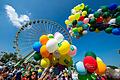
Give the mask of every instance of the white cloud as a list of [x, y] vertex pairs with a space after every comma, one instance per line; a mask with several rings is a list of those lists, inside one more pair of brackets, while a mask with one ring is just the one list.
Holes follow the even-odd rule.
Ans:
[[9, 5], [5, 5], [5, 8], [7, 15], [10, 19], [10, 20], [13, 24], [15, 26], [18, 28], [19, 28], [24, 24], [29, 21], [30, 21], [29, 17], [26, 15], [21, 15], [19, 16], [13, 7]]

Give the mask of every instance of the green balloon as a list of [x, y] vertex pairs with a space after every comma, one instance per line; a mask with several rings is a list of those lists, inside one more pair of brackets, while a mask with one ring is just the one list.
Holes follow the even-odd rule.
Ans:
[[78, 79], [81, 80], [93, 80], [89, 74], [85, 75], [82, 75], [78, 74]]
[[68, 64], [68, 66], [72, 66], [73, 65], [73, 61], [72, 58]]
[[92, 75], [87, 75], [87, 79], [85, 80], [93, 80], [91, 76]]
[[101, 7], [102, 11], [103, 12], [104, 12], [108, 11], [108, 7], [107, 6], [103, 6]]
[[116, 19], [116, 24], [119, 25], [120, 25], [120, 17], [119, 15]]
[[98, 79], [96, 78], [98, 77], [94, 74], [91, 74], [91, 78], [94, 80]]
[[63, 44], [60, 43], [58, 43], [58, 47], [59, 47]]
[[120, 16], [120, 11], [118, 12], [116, 12], [113, 17], [115, 18], [119, 16]]
[[42, 58], [40, 54], [41, 53], [36, 52], [34, 55], [34, 59], [37, 61], [41, 59]]
[[94, 32], [96, 28], [93, 26], [91, 27], [89, 27], [89, 31], [93, 32], [93, 30]]
[[81, 80], [86, 80], [87, 79], [86, 75], [79, 75], [78, 73], [78, 79]]
[[94, 18], [93, 18], [90, 20], [90, 24], [95, 24], [96, 23], [96, 19]]
[[78, 32], [78, 29], [77, 28], [73, 28], [72, 31], [74, 32]]
[[83, 11], [88, 11], [89, 7], [90, 6], [86, 5]]
[[90, 7], [88, 10], [88, 13], [89, 15], [92, 10]]
[[94, 52], [90, 51], [89, 51], [85, 53], [85, 58], [87, 56], [91, 56], [96, 59], [96, 56]]
[[96, 18], [100, 17], [101, 13], [100, 15], [100, 12], [96, 11], [94, 14], [95, 19]]
[[116, 11], [120, 12], [120, 6], [118, 6], [116, 10]]
[[103, 14], [103, 18], [107, 18], [110, 17], [110, 12], [104, 12]]
[[111, 26], [107, 28], [106, 27], [105, 32], [109, 34], [113, 32], [112, 31], [113, 28]]

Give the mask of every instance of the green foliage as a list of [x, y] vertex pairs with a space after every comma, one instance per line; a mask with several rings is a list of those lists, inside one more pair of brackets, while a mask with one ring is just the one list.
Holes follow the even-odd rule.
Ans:
[[18, 53], [14, 52], [16, 53], [6, 52], [1, 52], [2, 55], [0, 61], [4, 63], [7, 63], [8, 61], [12, 61], [16, 63], [17, 62], [23, 58], [18, 58]]
[[109, 67], [113, 69], [118, 69], [118, 67], [110, 65], [106, 66]]

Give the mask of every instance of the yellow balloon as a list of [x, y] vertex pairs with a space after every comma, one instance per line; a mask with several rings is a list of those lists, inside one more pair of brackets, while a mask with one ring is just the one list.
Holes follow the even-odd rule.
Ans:
[[72, 58], [67, 54], [68, 55], [62, 55], [59, 60], [59, 64], [66, 65], [70, 62]]
[[75, 15], [75, 19], [78, 20], [80, 16], [80, 13], [76, 13]]
[[82, 16], [86, 16], [87, 15], [87, 11], [83, 11], [82, 14]]
[[65, 78], [67, 75], [68, 77], [67, 73], [64, 73]]
[[101, 61], [97, 61], [97, 68], [95, 72], [96, 74], [101, 75], [105, 73], [106, 69], [106, 65]]
[[60, 54], [60, 55], [64, 55], [68, 53], [70, 49], [70, 43], [66, 40], [64, 40], [61, 44], [61, 45], [58, 49], [58, 50]]
[[81, 11], [82, 10], [85, 8], [85, 7], [84, 3], [81, 3], [79, 6]]
[[92, 25], [88, 23], [89, 28], [90, 26]]
[[42, 69], [38, 69], [38, 73], [41, 73], [42, 71]]
[[75, 20], [75, 15], [70, 15], [69, 18], [70, 22], [71, 21]]
[[50, 60], [47, 58], [43, 58], [40, 63], [41, 67], [46, 68], [50, 66]]
[[78, 30], [78, 32], [80, 32], [84, 29], [81, 27], [77, 28]]
[[79, 4], [78, 6], [74, 7], [74, 9], [77, 13], [80, 9]]
[[71, 23], [70, 22], [69, 20], [65, 20], [65, 24], [67, 25]]
[[96, 59], [98, 63], [99, 61], [103, 62], [101, 58], [97, 57]]
[[100, 32], [96, 27], [95, 33], [96, 31], [97, 33]]

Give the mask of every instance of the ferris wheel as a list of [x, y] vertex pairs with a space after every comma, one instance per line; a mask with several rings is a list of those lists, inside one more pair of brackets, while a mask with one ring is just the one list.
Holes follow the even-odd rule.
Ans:
[[16, 34], [16, 36], [14, 42], [14, 47], [13, 47], [17, 53], [22, 54], [20, 55], [24, 56], [24, 59], [28, 58], [28, 59], [32, 56], [34, 55], [34, 51], [32, 47], [34, 43], [34, 42], [38, 41], [40, 36], [44, 34], [54, 34], [56, 32], [61, 32], [59, 33], [63, 34], [64, 38], [70, 42], [71, 44], [72, 42], [70, 35], [62, 26], [55, 22], [50, 20], [44, 19], [40, 19], [38, 20], [34, 20], [27, 23], [20, 28]]

